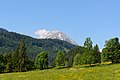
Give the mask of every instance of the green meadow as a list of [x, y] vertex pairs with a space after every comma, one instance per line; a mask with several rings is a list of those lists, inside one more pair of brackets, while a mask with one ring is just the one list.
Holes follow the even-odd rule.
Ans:
[[120, 64], [114, 64], [110, 65], [103, 65], [99, 66], [89, 67], [78, 66], [70, 68], [59, 69], [53, 68], [55, 69], [41, 70], [35, 70], [27, 72], [23, 72], [11, 73], [0, 74], [0, 80], [120, 80]]

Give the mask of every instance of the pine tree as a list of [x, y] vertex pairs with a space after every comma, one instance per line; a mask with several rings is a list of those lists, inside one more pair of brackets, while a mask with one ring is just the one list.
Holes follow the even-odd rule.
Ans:
[[12, 57], [11, 53], [7, 53], [5, 56], [6, 62], [6, 68], [5, 72], [12, 72]]
[[19, 66], [18, 62], [19, 58], [18, 53], [19, 55], [19, 46], [13, 54], [12, 57], [12, 63], [14, 70], [15, 71], [19, 71], [18, 66]]
[[18, 66], [19, 72], [26, 71], [25, 59], [26, 53], [26, 49], [24, 39], [24, 37], [21, 41], [19, 48], [19, 52], [18, 57], [19, 58], [18, 61]]
[[5, 66], [4, 60], [5, 62], [3, 54], [0, 54], [0, 73], [3, 72], [4, 72]]

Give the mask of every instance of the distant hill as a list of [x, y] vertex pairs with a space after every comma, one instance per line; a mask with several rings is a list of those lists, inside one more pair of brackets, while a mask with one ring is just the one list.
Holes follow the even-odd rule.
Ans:
[[16, 50], [16, 49], [19, 45], [20, 42], [23, 37], [24, 37], [26, 45], [26, 49], [27, 49], [26, 51], [29, 57], [35, 59], [36, 55], [42, 51], [47, 51], [47, 52], [49, 56], [49, 63], [52, 64], [52, 62], [53, 62], [56, 55], [58, 51], [58, 50], [62, 50], [66, 52], [67, 51], [68, 51], [72, 48], [76, 46], [74, 45], [73, 45], [65, 41], [54, 39], [39, 39], [33, 38], [29, 36], [24, 35], [14, 32], [9, 32], [8, 30], [1, 28], [0, 29], [0, 54], [3, 54]]

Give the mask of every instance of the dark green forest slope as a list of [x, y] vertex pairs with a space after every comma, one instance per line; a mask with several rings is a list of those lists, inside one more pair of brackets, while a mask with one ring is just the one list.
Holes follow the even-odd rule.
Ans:
[[0, 54], [3, 54], [11, 52], [15, 50], [16, 50], [16, 49], [19, 45], [22, 38], [24, 37], [25, 42], [26, 46], [26, 52], [30, 58], [34, 59], [38, 53], [40, 53], [42, 51], [47, 51], [49, 58], [49, 62], [52, 62], [50, 63], [51, 65], [53, 60], [54, 62], [54, 59], [59, 49], [60, 50], [67, 51], [76, 46], [74, 45], [73, 45], [65, 41], [57, 40], [58, 39], [54, 40], [56, 39], [52, 40], [54, 39], [39, 39], [33, 38], [29, 36], [19, 34], [14, 32], [10, 32], [5, 29], [1, 28], [0, 29]]

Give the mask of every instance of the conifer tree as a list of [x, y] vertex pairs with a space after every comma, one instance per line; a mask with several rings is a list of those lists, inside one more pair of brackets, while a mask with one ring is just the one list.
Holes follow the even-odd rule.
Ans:
[[0, 73], [3, 72], [4, 72], [5, 66], [4, 68], [5, 65], [4, 60], [5, 62], [3, 54], [0, 54]]
[[19, 58], [18, 53], [19, 55], [19, 46], [13, 54], [12, 57], [12, 64], [14, 65], [12, 65], [14, 69], [14, 71], [19, 71], [18, 66], [19, 66], [18, 62]]
[[18, 57], [19, 58], [18, 61], [18, 66], [19, 72], [26, 71], [25, 59], [26, 55], [26, 49], [24, 39], [24, 37], [21, 41], [19, 48], [19, 52]]
[[6, 68], [5, 72], [12, 72], [12, 57], [11, 53], [7, 53], [5, 56], [6, 60]]

